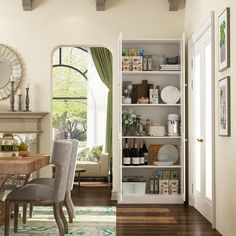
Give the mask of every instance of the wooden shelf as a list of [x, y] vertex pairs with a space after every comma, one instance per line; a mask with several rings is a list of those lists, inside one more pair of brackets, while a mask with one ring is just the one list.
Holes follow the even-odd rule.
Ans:
[[149, 165], [141, 165], [139, 166], [122, 166], [122, 168], [127, 169], [141, 169], [145, 168], [150, 169], [156, 169], [156, 168], [160, 169], [164, 169], [169, 168], [169, 169], [180, 168], [183, 166], [179, 165], [171, 165], [165, 166]]
[[144, 76], [146, 75], [151, 76], [149, 75], [158, 76], [165, 76], [176, 75], [180, 75], [181, 73], [181, 71], [122, 71], [123, 76], [124, 75], [133, 76], [131, 75], [140, 76]]

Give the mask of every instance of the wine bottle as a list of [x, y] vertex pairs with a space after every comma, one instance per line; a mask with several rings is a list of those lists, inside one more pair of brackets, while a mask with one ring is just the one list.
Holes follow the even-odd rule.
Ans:
[[151, 194], [155, 193], [154, 192], [154, 176], [151, 176], [150, 178], [149, 185], [149, 189]]
[[144, 152], [143, 151], [143, 147], [144, 146], [140, 145], [139, 152], [139, 163], [140, 165], [144, 165], [145, 161]]
[[132, 165], [136, 165], [134, 166], [139, 165], [139, 156], [137, 144], [138, 143], [134, 143], [134, 146], [132, 156]]
[[126, 138], [125, 142], [125, 146], [123, 150], [123, 165], [128, 166], [126, 165], [131, 165], [131, 159], [130, 155], [129, 146]]
[[143, 141], [143, 146], [144, 160], [144, 164], [147, 165], [148, 165], [148, 150], [146, 146], [145, 141]]

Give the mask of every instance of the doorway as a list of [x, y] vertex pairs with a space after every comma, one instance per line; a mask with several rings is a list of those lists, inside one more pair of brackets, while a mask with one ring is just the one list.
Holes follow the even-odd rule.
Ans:
[[111, 55], [110, 51], [106, 48], [74, 46], [60, 46], [54, 50], [52, 59], [52, 103], [53, 139], [75, 139], [79, 140], [79, 148], [77, 157], [75, 181], [79, 187], [103, 187], [105, 186], [111, 188], [112, 185], [110, 181], [111, 177], [110, 167], [111, 163], [112, 150], [108, 148], [107, 141], [107, 121], [110, 116], [108, 116], [108, 103], [112, 104], [112, 99], [108, 96], [111, 86], [109, 84], [113, 77], [109, 76], [101, 76], [104, 67], [108, 71], [112, 70], [111, 63], [106, 63], [97, 58], [101, 54], [106, 58]]
[[213, 28], [214, 30], [213, 12], [210, 16], [198, 31], [193, 34], [189, 41], [189, 76], [190, 80], [189, 93], [189, 149], [190, 171], [190, 204], [194, 206], [206, 219], [214, 225], [214, 143], [214, 35]]

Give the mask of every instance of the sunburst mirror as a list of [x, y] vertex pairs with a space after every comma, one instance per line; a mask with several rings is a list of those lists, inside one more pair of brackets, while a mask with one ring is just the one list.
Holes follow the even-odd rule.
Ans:
[[0, 100], [1, 100], [5, 99], [10, 96], [11, 90], [11, 85], [10, 81], [11, 77], [13, 77], [15, 82], [14, 90], [16, 91], [17, 87], [19, 87], [22, 77], [22, 65], [19, 58], [15, 52], [7, 46], [0, 44]]

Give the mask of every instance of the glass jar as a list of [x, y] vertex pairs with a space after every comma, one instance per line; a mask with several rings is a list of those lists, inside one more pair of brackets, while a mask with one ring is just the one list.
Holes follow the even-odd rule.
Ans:
[[14, 139], [14, 135], [10, 133], [6, 133], [2, 135], [4, 136], [2, 137], [4, 138], [0, 139], [0, 151], [18, 151], [18, 144], [17, 140]]

